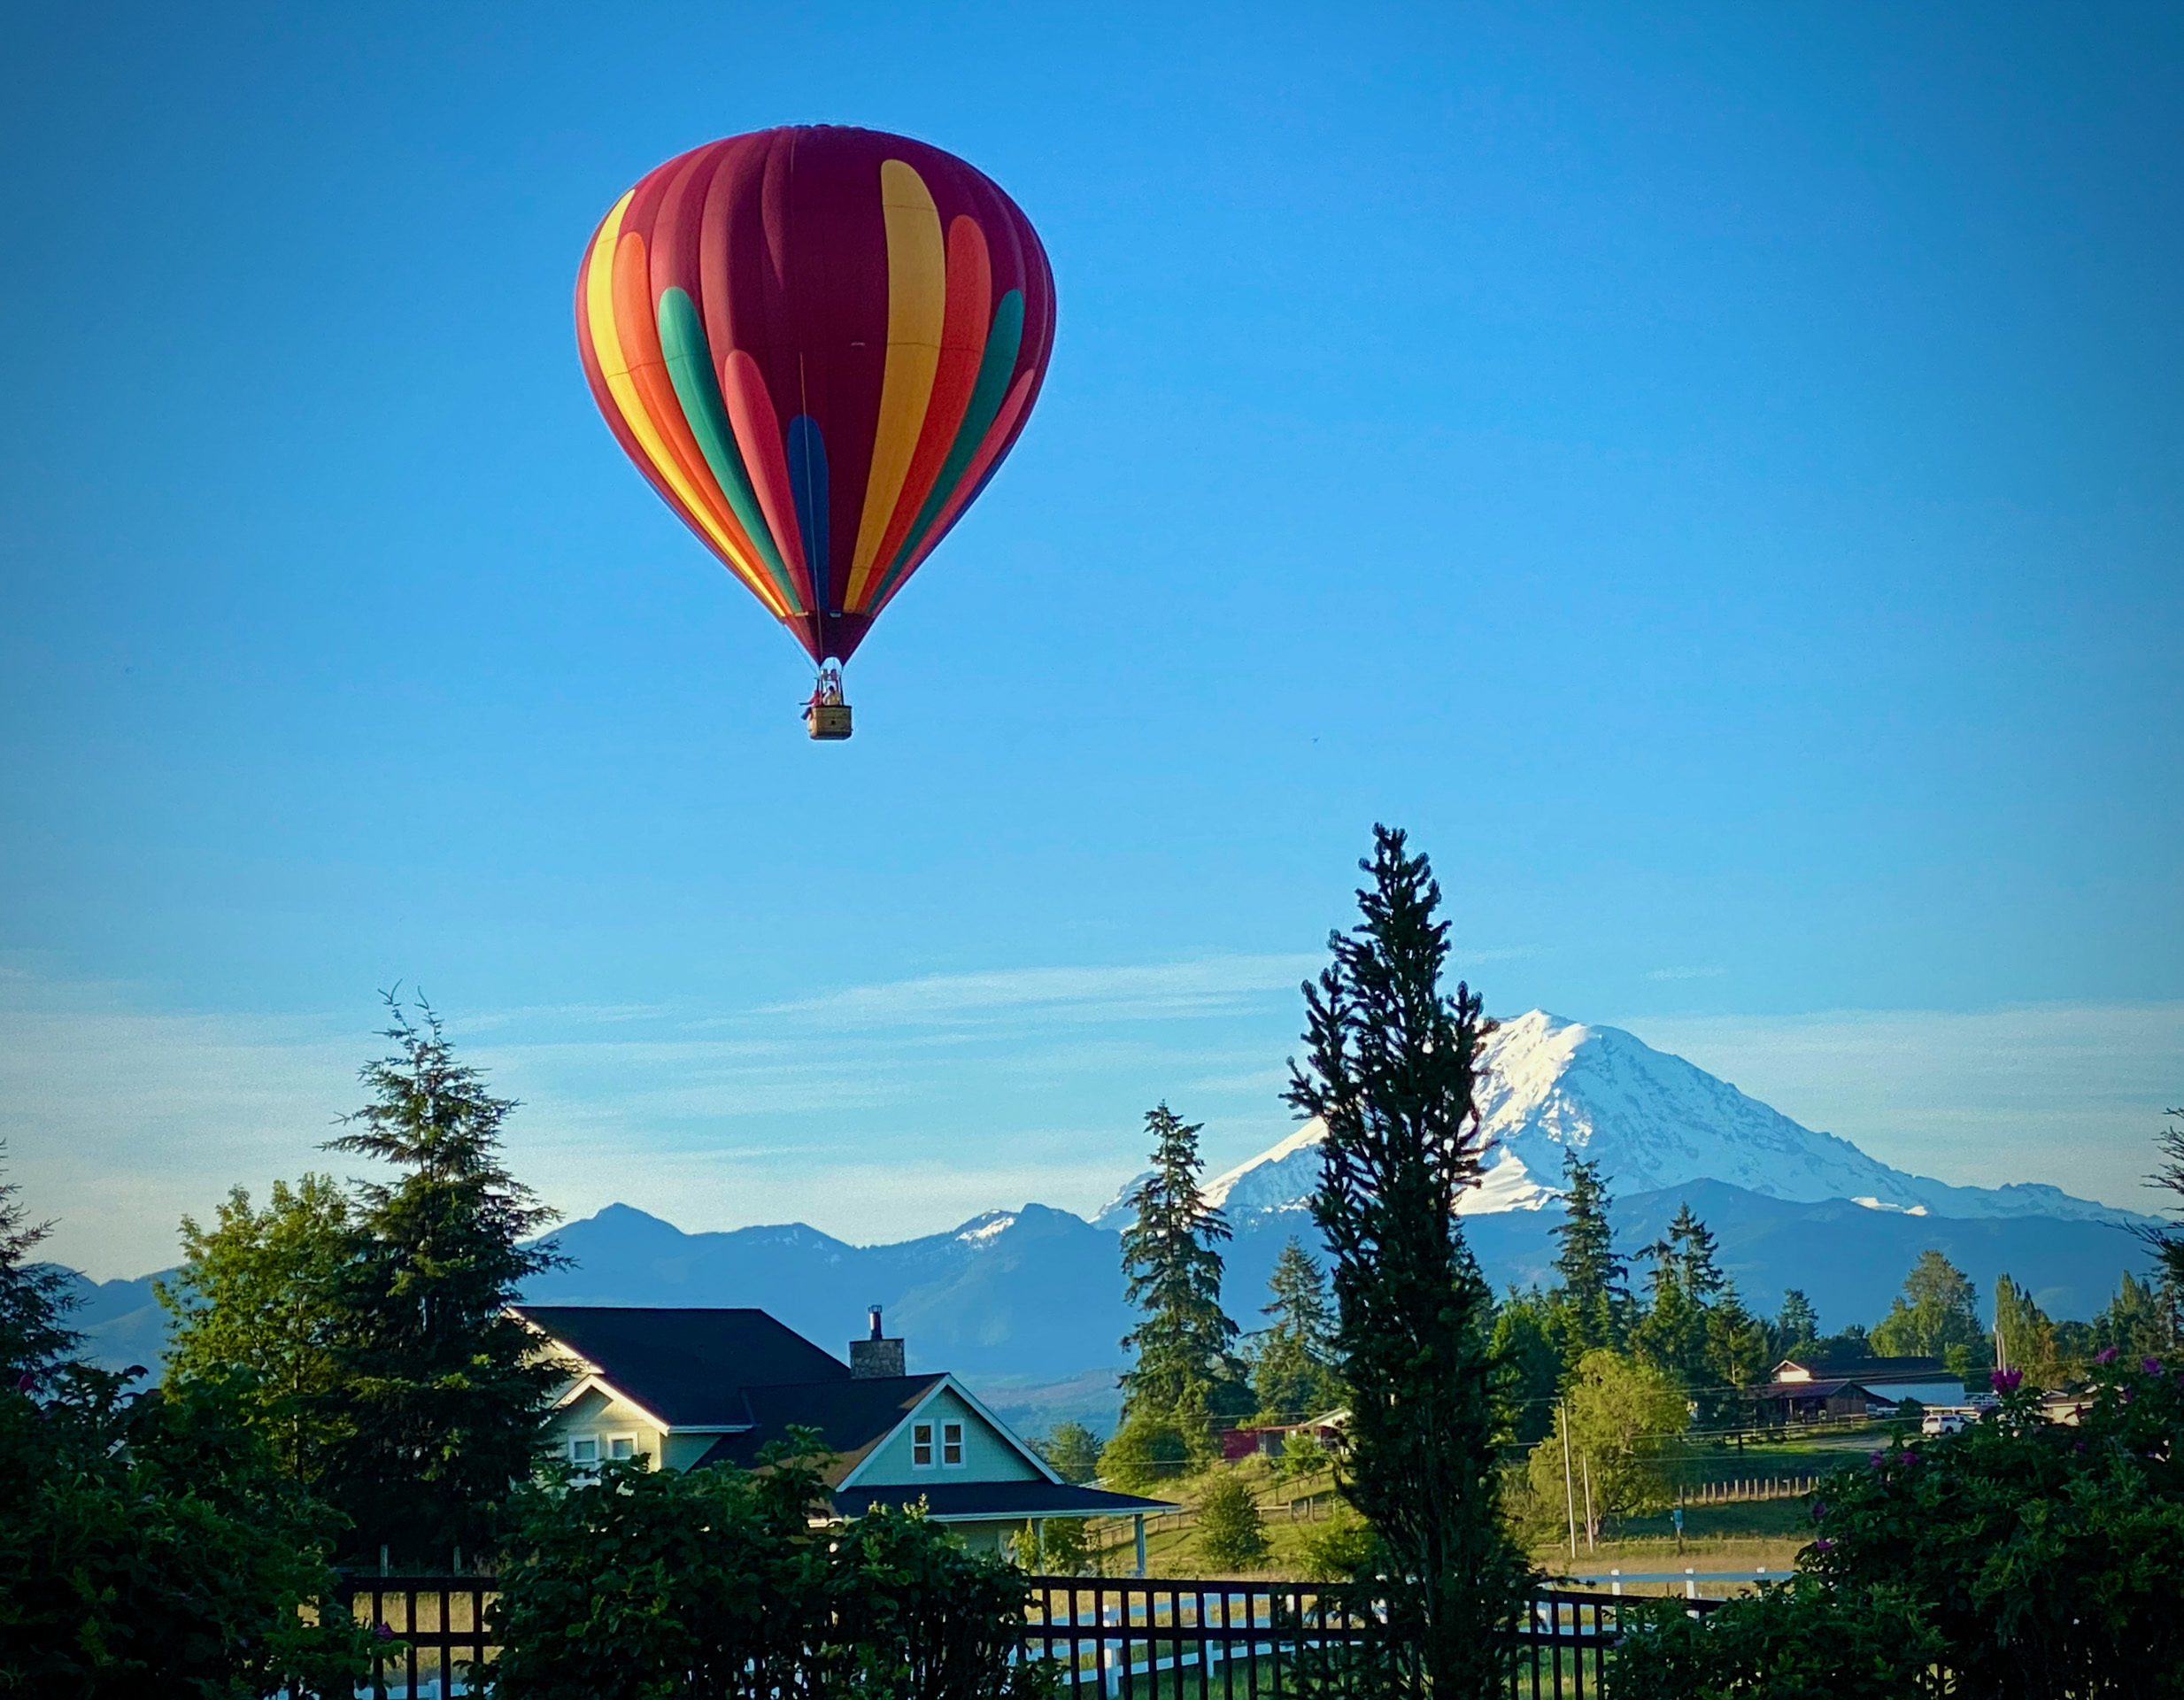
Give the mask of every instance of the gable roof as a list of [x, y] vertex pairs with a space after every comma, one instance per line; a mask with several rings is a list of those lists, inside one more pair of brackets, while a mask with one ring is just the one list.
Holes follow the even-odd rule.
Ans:
[[1956, 1379], [1941, 1358], [1927, 1356], [1824, 1357], [1817, 1355], [1787, 1358], [1776, 1366], [1775, 1376], [1778, 1380], [1786, 1379], [1785, 1371], [1797, 1371], [1810, 1378], [1851, 1378], [1870, 1384], [1875, 1381]]
[[674, 1428], [744, 1427], [758, 1420], [749, 1400], [753, 1390], [786, 1386], [851, 1385], [848, 1367], [759, 1309], [517, 1306], [513, 1312], [586, 1362], [604, 1381]]
[[751, 1387], [744, 1389], [752, 1426], [723, 1436], [698, 1459], [698, 1465], [726, 1462], [748, 1469], [756, 1466], [760, 1451], [770, 1441], [786, 1440], [791, 1426], [816, 1427], [835, 1460], [824, 1474], [829, 1488], [837, 1486], [934, 1391], [950, 1379], [945, 1372], [913, 1376], [875, 1378]]

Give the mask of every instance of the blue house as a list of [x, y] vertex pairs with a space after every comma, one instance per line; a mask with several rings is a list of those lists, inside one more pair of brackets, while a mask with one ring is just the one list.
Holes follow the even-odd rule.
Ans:
[[797, 1426], [818, 1430], [833, 1458], [826, 1480], [837, 1516], [858, 1516], [872, 1506], [925, 1505], [929, 1517], [958, 1531], [971, 1547], [993, 1549], [1007, 1536], [1050, 1518], [1134, 1516], [1175, 1509], [1168, 1503], [1068, 1483], [949, 1372], [907, 1373], [903, 1341], [884, 1336], [878, 1308], [871, 1310], [869, 1337], [852, 1342], [845, 1364], [758, 1309], [683, 1309], [522, 1305], [514, 1309], [567, 1372], [556, 1400], [552, 1435], [558, 1456], [582, 1470], [612, 1459], [645, 1459], [652, 1467], [683, 1470], [722, 1461], [751, 1467], [764, 1447]]

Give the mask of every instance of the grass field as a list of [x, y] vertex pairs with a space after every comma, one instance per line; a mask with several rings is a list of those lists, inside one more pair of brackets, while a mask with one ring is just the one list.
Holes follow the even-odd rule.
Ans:
[[[1631, 1572], [1789, 1569], [1812, 1534], [1808, 1501], [1802, 1496], [1686, 1504], [1680, 1544], [1669, 1514], [1605, 1519], [1600, 1539], [1588, 1549], [1580, 1521], [1574, 1565], [1566, 1531], [1538, 1532], [1529, 1549], [1533, 1561], [1550, 1575], [1619, 1569]], [[1192, 1515], [1151, 1519], [1146, 1542], [1147, 1573], [1155, 1578], [1246, 1576], [1261, 1580], [1308, 1580], [1306, 1542], [1339, 1511], [1330, 1473], [1285, 1480], [1263, 1459], [1236, 1465], [1252, 1484], [1263, 1517], [1270, 1551], [1262, 1565], [1243, 1572], [1214, 1565], [1202, 1553]], [[1886, 1425], [1851, 1425], [1781, 1441], [1761, 1437], [1705, 1437], [1681, 1442], [1663, 1463], [1672, 1480], [1695, 1491], [1704, 1484], [1818, 1477], [1863, 1458], [1888, 1437]], [[1136, 1559], [1130, 1526], [1123, 1521], [1100, 1526], [1100, 1569], [1109, 1576], [1132, 1573]], [[1193, 1505], [1215, 1476], [1210, 1472], [1183, 1478], [1155, 1490], [1155, 1496]], [[1293, 1502], [1316, 1501], [1293, 1512]]]

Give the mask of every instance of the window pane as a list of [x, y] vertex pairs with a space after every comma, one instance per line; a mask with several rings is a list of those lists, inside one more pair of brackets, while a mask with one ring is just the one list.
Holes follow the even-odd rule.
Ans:
[[930, 1467], [933, 1463], [933, 1426], [929, 1423], [913, 1425], [913, 1467]]
[[611, 1458], [626, 1460], [633, 1457], [635, 1454], [634, 1439], [630, 1437], [614, 1437], [609, 1443], [609, 1455]]
[[580, 1464], [596, 1462], [598, 1456], [598, 1443], [596, 1439], [573, 1440], [569, 1444], [569, 1457], [572, 1462]]
[[961, 1465], [963, 1462], [962, 1426], [958, 1423], [948, 1423], [943, 1426], [943, 1463], [948, 1465]]

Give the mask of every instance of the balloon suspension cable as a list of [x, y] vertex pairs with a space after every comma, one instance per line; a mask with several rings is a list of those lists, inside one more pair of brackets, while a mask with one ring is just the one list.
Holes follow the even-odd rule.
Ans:
[[809, 735], [814, 740], [836, 741], [848, 738], [852, 734], [851, 709], [844, 699], [841, 668], [837, 663], [822, 663], [817, 672], [814, 692], [803, 708]]

